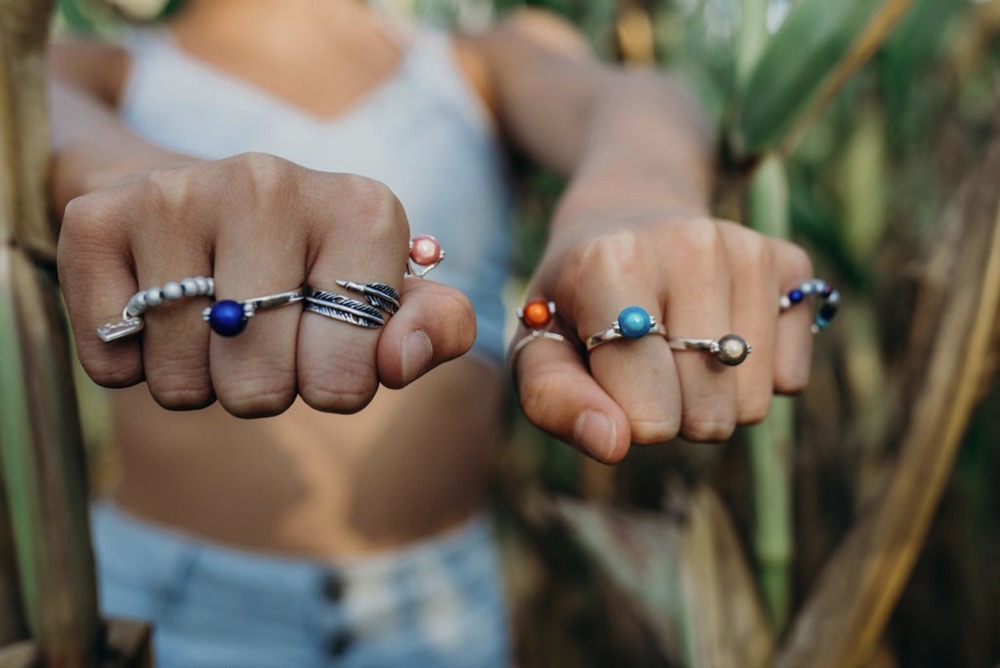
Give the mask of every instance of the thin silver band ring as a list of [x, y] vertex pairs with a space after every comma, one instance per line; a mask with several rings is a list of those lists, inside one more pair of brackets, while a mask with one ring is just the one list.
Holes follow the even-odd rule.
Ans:
[[723, 364], [730, 366], [736, 366], [742, 363], [753, 349], [742, 337], [734, 334], [728, 334], [717, 340], [713, 339], [683, 338], [668, 339], [668, 344], [672, 349], [682, 351], [690, 351], [707, 352], [715, 356]]

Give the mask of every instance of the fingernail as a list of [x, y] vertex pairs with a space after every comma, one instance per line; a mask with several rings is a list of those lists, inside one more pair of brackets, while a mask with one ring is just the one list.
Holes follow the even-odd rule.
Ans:
[[409, 383], [425, 372], [431, 363], [433, 352], [431, 342], [423, 331], [418, 330], [408, 334], [403, 343], [401, 357], [403, 377], [405, 383]]
[[609, 460], [615, 448], [616, 440], [616, 425], [607, 415], [594, 410], [587, 410], [578, 417], [575, 423], [573, 437], [575, 445], [603, 461]]

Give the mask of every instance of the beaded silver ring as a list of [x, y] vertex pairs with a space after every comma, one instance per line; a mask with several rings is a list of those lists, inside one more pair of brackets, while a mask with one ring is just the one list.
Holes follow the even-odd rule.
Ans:
[[803, 282], [798, 286], [779, 298], [779, 309], [782, 313], [811, 296], [816, 297], [817, 302], [811, 327], [813, 334], [818, 333], [829, 326], [836, 314], [841, 300], [839, 292], [823, 280], [814, 278]]
[[97, 332], [102, 341], [109, 342], [139, 334], [144, 328], [143, 314], [151, 307], [156, 307], [169, 302], [176, 301], [184, 297], [214, 296], [214, 278], [198, 276], [166, 283], [161, 287], [154, 287], [136, 292], [128, 301], [122, 312], [120, 320], [103, 324], [97, 328]]
[[233, 300], [221, 300], [204, 309], [202, 313], [202, 319], [209, 324], [213, 331], [222, 336], [233, 337], [238, 335], [244, 331], [249, 320], [259, 311], [294, 304], [302, 301], [304, 297], [302, 289], [298, 288], [294, 290], [237, 301]]

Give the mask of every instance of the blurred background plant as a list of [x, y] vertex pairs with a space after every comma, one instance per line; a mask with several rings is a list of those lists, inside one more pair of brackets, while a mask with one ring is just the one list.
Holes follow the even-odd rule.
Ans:
[[[1000, 132], [1000, 0], [531, 0], [579, 25], [602, 58], [667, 69], [687, 81], [719, 124], [719, 213], [807, 246], [821, 276], [841, 288], [846, 303], [834, 326], [818, 338], [811, 387], [796, 400], [779, 400], [765, 424], [740, 431], [728, 445], [673, 444], [637, 450], [615, 469], [593, 464], [526, 425], [511, 401], [511, 443], [498, 469], [498, 502], [503, 511], [522, 659], [525, 665], [717, 665], [739, 655], [738, 665], [762, 665], [785, 640], [794, 645], [794, 623], [825, 564], [857, 521], [879, 506], [898, 466], [926, 358], [914, 357], [910, 342], [926, 260], [940, 247], [947, 208]], [[993, 481], [1000, 476], [1000, 389], [985, 387], [968, 427], [918, 561], [886, 629], [863, 661], [878, 666], [989, 666], [1000, 660], [1000, 493]], [[563, 183], [553, 174], [515, 161], [522, 189], [517, 260], [523, 276], [541, 251], [547, 217]], [[474, 29], [522, 3], [511, 0], [385, 0], [403, 11]], [[107, 30], [107, 17], [60, 1], [59, 26]], [[87, 421], [93, 461], [104, 461], [106, 437], [100, 418]], [[101, 402], [83, 389], [84, 415], [94, 415]], [[94, 465], [97, 486], [114, 471]], [[517, 286], [511, 286], [512, 306], [521, 299]]]

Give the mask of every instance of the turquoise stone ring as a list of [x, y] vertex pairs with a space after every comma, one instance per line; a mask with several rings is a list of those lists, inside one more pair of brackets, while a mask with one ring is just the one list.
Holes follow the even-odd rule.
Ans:
[[616, 320], [609, 329], [595, 334], [587, 339], [586, 348], [588, 352], [601, 344], [618, 339], [637, 339], [645, 336], [651, 332], [666, 337], [665, 328], [660, 324], [644, 308], [637, 306], [629, 306], [621, 311]]
[[617, 319], [618, 331], [626, 338], [634, 339], [642, 337], [648, 333], [653, 325], [654, 321], [648, 312], [642, 308], [637, 306], [631, 306], [622, 310]]

